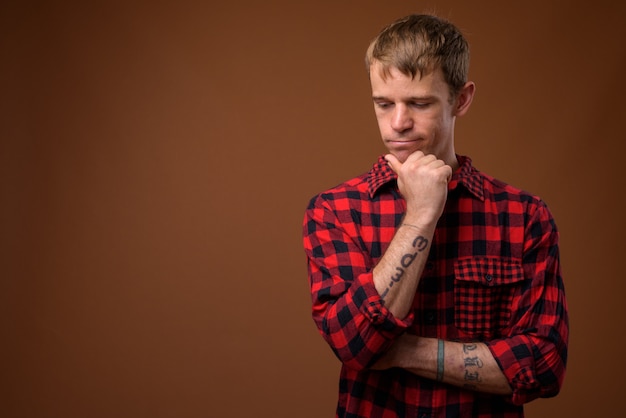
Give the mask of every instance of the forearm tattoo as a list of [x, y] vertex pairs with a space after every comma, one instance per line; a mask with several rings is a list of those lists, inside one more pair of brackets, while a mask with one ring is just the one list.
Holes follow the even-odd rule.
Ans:
[[413, 240], [412, 246], [415, 250], [415, 251], [407, 253], [402, 256], [400, 260], [400, 265], [396, 267], [396, 274], [391, 277], [388, 285], [384, 292], [381, 294], [381, 298], [384, 300], [386, 296], [395, 283], [397, 283], [401, 280], [404, 275], [406, 270], [413, 262], [419, 253], [423, 252], [427, 248], [429, 240], [420, 235]]
[[483, 366], [483, 361], [477, 356], [475, 352], [478, 347], [476, 344], [471, 343], [469, 344], [463, 344], [463, 351], [464, 357], [463, 357], [465, 369], [465, 382], [464, 386], [469, 389], [476, 389], [476, 384], [481, 382], [482, 380], [480, 376], [480, 370]]

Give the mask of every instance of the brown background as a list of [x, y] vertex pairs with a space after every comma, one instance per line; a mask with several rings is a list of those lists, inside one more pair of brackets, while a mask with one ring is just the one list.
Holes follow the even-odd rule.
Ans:
[[477, 96], [468, 115], [458, 121], [457, 152], [471, 155], [479, 169], [542, 196], [550, 205], [562, 233], [562, 258], [571, 313], [571, 349], [567, 379], [560, 397], [532, 402], [527, 409], [529, 417], [618, 417], [623, 413], [625, 281], [622, 268], [624, 224], [622, 153], [626, 62], [626, 3], [609, 0], [584, 1], [313, 1], [273, 0], [261, 2], [37, 2], [5, 1], [0, 8], [0, 138], [0, 268], [0, 416], [5, 417], [333, 417], [339, 364], [314, 328], [310, 313], [300, 226], [304, 209], [311, 195], [368, 169], [383, 149], [378, 137], [362, 58], [368, 42], [383, 25], [409, 12], [434, 11], [462, 27], [472, 46], [471, 78], [478, 84]]

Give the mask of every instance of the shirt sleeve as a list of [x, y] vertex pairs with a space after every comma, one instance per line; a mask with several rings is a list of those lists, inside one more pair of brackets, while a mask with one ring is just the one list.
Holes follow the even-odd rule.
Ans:
[[525, 278], [529, 284], [525, 287], [518, 304], [514, 307], [513, 324], [509, 337], [488, 342], [487, 344], [507, 379], [513, 391], [512, 400], [514, 404], [520, 405], [539, 397], [552, 397], [559, 393], [564, 379], [567, 357], [568, 334], [569, 330], [567, 305], [559, 261], [558, 234], [555, 223], [545, 204], [540, 202], [526, 227], [523, 266]]
[[396, 337], [406, 330], [413, 320], [413, 313], [402, 320], [395, 318], [385, 306], [373, 283], [373, 261], [367, 252], [358, 244], [359, 239], [356, 233], [356, 226], [350, 222], [341, 222], [329, 202], [319, 196], [312, 200], [304, 216], [303, 235], [304, 247], [308, 262], [308, 274], [312, 300], [312, 316], [321, 334], [344, 365], [357, 370], [369, 367], [386, 351]]

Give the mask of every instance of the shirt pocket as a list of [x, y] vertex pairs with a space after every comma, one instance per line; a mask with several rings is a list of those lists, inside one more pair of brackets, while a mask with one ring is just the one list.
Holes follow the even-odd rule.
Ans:
[[519, 294], [524, 277], [521, 262], [514, 259], [494, 257], [464, 257], [455, 261], [454, 269], [455, 275], [454, 291], [455, 305], [455, 326], [461, 331], [481, 340], [502, 336], [503, 331], [509, 326], [515, 295]]

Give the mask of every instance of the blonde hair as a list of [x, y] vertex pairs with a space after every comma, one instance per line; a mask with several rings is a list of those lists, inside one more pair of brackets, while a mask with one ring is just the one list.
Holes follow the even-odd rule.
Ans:
[[383, 29], [368, 47], [365, 60], [368, 73], [372, 64], [376, 61], [382, 64], [383, 76], [388, 76], [390, 68], [395, 68], [404, 74], [413, 78], [428, 74], [438, 68], [442, 69], [444, 78], [450, 89], [451, 99], [455, 97], [467, 81], [469, 65], [469, 45], [459, 30], [451, 23], [441, 18], [430, 15], [410, 15], [395, 21]]

